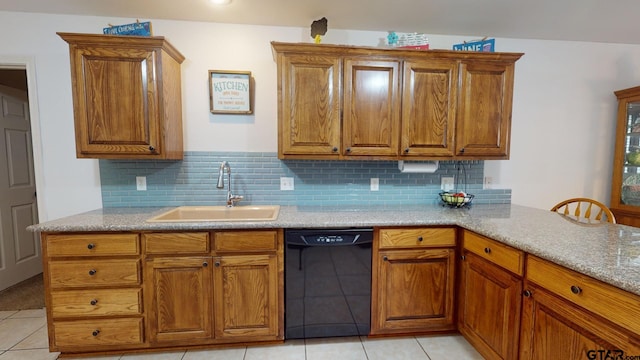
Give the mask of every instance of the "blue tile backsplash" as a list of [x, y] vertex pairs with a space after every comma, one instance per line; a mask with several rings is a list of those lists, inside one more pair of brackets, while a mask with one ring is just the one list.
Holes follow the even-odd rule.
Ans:
[[[441, 161], [436, 173], [400, 173], [397, 161], [349, 161], [279, 160], [276, 153], [266, 152], [205, 152], [185, 152], [183, 161], [149, 160], [99, 160], [103, 207], [132, 207], [198, 205], [224, 205], [228, 178], [225, 173], [225, 190], [216, 189], [219, 167], [222, 160], [228, 161], [231, 167], [233, 194], [246, 197], [239, 205], [277, 204], [282, 205], [363, 205], [432, 204], [439, 202], [441, 176], [456, 176], [460, 172], [457, 161]], [[484, 161], [462, 161], [467, 177], [466, 191], [475, 195], [474, 203], [511, 203], [511, 189], [482, 189]], [[280, 177], [293, 177], [295, 190], [291, 191], [280, 191]], [[136, 176], [146, 176], [147, 191], [136, 191]], [[370, 191], [370, 178], [379, 178], [379, 191]]]

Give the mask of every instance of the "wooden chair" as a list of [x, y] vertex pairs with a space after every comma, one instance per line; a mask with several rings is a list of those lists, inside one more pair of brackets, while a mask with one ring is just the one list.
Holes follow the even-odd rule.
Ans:
[[573, 216], [579, 219], [580, 218], [599, 221], [604, 221], [615, 224], [616, 223], [615, 216], [607, 206], [600, 202], [589, 198], [572, 198], [563, 201], [551, 208], [551, 210], [567, 216]]

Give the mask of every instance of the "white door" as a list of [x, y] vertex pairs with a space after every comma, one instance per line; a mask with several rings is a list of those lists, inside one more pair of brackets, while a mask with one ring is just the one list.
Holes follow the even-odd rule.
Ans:
[[37, 223], [38, 219], [30, 124], [28, 100], [28, 96], [26, 92], [0, 85], [0, 290], [36, 275], [42, 272], [42, 261], [39, 237], [35, 233], [26, 231], [27, 226]]

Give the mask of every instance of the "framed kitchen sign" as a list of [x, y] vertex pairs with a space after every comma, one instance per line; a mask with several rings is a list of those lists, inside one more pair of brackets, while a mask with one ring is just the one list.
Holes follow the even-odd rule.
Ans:
[[211, 113], [218, 114], [252, 114], [252, 81], [251, 72], [247, 71], [231, 71], [209, 70], [210, 109]]

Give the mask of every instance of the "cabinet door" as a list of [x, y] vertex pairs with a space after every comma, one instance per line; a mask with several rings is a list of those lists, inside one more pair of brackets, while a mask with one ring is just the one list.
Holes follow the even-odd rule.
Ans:
[[408, 158], [415, 156], [439, 156], [452, 157], [454, 153], [454, 139], [457, 92], [457, 63], [453, 61], [441, 61], [435, 60], [425, 61], [413, 60], [404, 62], [404, 69], [402, 103], [401, 155]]
[[399, 139], [399, 125], [401, 109], [401, 103], [399, 83], [399, 73], [400, 61], [385, 61], [346, 59], [344, 71], [343, 145], [344, 155], [351, 156], [365, 155], [374, 156], [397, 156]]
[[278, 271], [277, 256], [273, 255], [248, 255], [226, 256], [215, 258], [214, 282], [215, 300], [215, 335], [217, 339], [250, 338], [254, 339], [275, 340], [279, 333], [278, 280]]
[[278, 93], [279, 101], [282, 105], [278, 107], [279, 131], [279, 156], [313, 154], [339, 157], [340, 135], [340, 86], [341, 62], [339, 58], [330, 56], [296, 55], [288, 55], [279, 61], [280, 67]]
[[458, 318], [459, 330], [472, 345], [487, 359], [517, 359], [520, 318], [522, 282], [520, 278], [501, 268], [465, 250], [462, 262], [459, 298]]
[[212, 279], [210, 263], [211, 257], [181, 257], [179, 258], [156, 258], [146, 263], [145, 294], [150, 337], [151, 343], [166, 342], [193, 343], [200, 339], [212, 339]]
[[509, 154], [510, 131], [512, 100], [512, 92], [514, 77], [514, 63], [467, 61], [461, 61], [460, 70], [461, 85], [459, 93], [459, 109], [456, 122], [456, 155], [467, 158], [508, 159]]
[[379, 251], [375, 263], [375, 278], [373, 282], [373, 288], [371, 334], [382, 334], [455, 329], [454, 319], [454, 249], [433, 249], [431, 250]]
[[605, 359], [624, 358], [619, 355], [635, 355], [640, 354], [640, 340], [637, 335], [632, 334], [605, 319], [594, 315], [567, 301], [563, 300], [540, 288], [527, 284], [523, 304], [520, 351], [520, 359], [526, 360], [541, 359]]
[[72, 60], [72, 74], [74, 89], [74, 109], [76, 124], [77, 157], [88, 157], [93, 154], [108, 154], [157, 155], [162, 146], [160, 142], [158, 92], [156, 74], [161, 69], [156, 69], [156, 51], [136, 48], [103, 48], [90, 46], [77, 49]]

